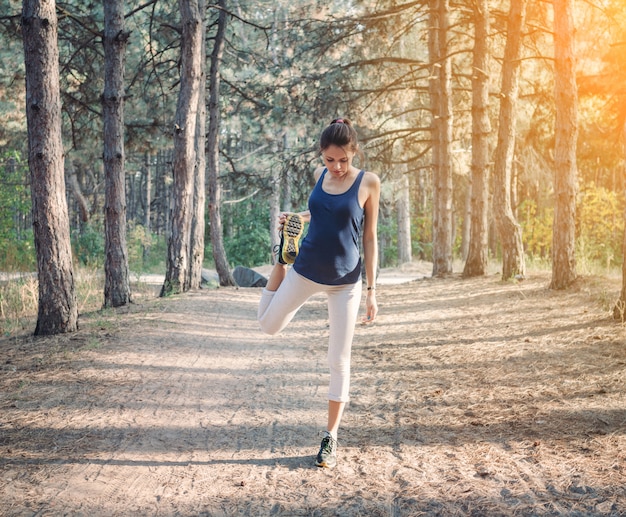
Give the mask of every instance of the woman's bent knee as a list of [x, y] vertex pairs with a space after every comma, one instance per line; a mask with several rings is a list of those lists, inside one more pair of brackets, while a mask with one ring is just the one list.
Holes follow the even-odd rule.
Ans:
[[259, 320], [259, 324], [262, 331], [266, 334], [271, 335], [275, 335], [279, 333], [281, 329], [276, 327], [265, 324]]

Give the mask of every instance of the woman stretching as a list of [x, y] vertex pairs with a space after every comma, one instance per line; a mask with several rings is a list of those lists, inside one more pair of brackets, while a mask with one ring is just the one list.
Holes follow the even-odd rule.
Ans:
[[[352, 160], [359, 151], [357, 133], [348, 119], [336, 119], [320, 134], [319, 151], [324, 165], [314, 171], [316, 184], [309, 198], [309, 210], [298, 213], [282, 213], [279, 217], [281, 237], [277, 261], [261, 296], [258, 317], [262, 330], [269, 334], [277, 334], [289, 323], [302, 305], [314, 294], [324, 291], [328, 297], [329, 335], [328, 360], [330, 376], [327, 426], [316, 461], [318, 467], [335, 467], [337, 460], [337, 433], [345, 405], [349, 398], [351, 348], [362, 293], [361, 264], [359, 241], [362, 236], [367, 291], [363, 323], [373, 323], [378, 310], [375, 293], [378, 248], [377, 239], [377, 225], [381, 182], [376, 174], [353, 167]], [[309, 223], [307, 235], [299, 244], [305, 222]]]

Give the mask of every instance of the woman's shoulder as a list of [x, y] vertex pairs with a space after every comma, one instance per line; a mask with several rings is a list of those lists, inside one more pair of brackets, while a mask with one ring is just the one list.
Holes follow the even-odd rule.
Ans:
[[325, 168], [324, 166], [318, 166], [314, 171], [314, 177], [316, 181], [319, 179], [323, 172]]
[[378, 175], [376, 173], [368, 171], [364, 171], [363, 179], [362, 180], [367, 186], [372, 187], [378, 187], [380, 184], [380, 179]]

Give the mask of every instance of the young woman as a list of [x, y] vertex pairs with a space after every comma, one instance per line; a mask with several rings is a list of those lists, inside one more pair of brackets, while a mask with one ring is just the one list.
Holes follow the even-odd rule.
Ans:
[[[319, 150], [324, 166], [314, 171], [316, 184], [309, 198], [309, 210], [298, 213], [284, 213], [280, 215], [281, 241], [278, 258], [260, 300], [258, 316], [262, 330], [269, 334], [276, 334], [286, 326], [309, 297], [318, 292], [325, 292], [328, 297], [329, 329], [328, 361], [330, 372], [328, 415], [327, 426], [316, 461], [318, 467], [332, 467], [336, 465], [337, 433], [345, 405], [349, 398], [350, 360], [354, 331], [362, 294], [361, 261], [359, 242], [362, 237], [366, 282], [366, 295], [364, 323], [372, 323], [377, 315], [375, 284], [378, 252], [377, 229], [380, 189], [380, 180], [374, 173], [360, 170], [352, 165], [353, 159], [359, 151], [357, 133], [348, 119], [336, 119], [320, 133]], [[307, 235], [299, 244], [305, 222], [309, 223]]]

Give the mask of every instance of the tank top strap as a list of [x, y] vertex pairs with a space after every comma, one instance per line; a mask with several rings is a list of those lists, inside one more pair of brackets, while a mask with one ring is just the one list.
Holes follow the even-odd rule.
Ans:
[[361, 169], [357, 177], [354, 182], [353, 186], [357, 191], [359, 188], [365, 173], [365, 170]]

